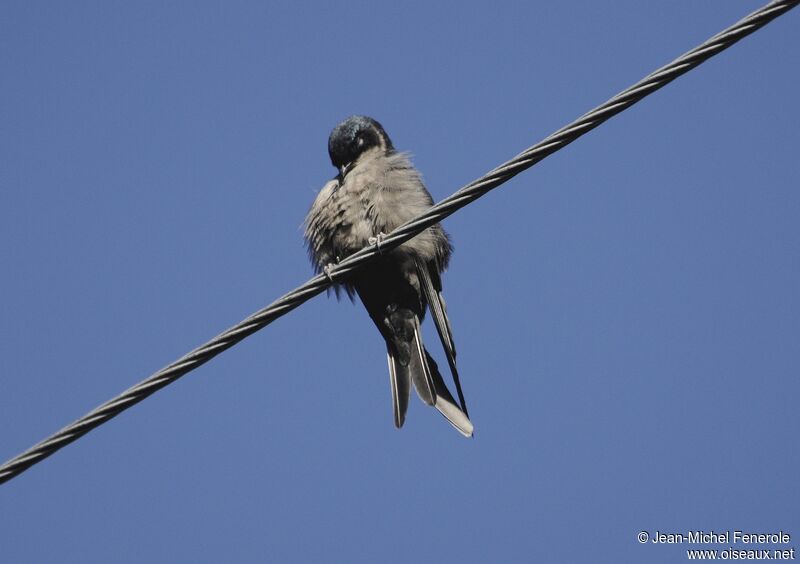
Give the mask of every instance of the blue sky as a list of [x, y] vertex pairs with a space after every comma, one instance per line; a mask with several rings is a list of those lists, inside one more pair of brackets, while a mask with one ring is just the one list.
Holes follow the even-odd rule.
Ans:
[[[800, 347], [800, 128], [798, 72], [800, 11], [795, 10], [444, 222], [457, 247], [444, 283], [476, 438], [463, 440], [437, 413], [414, 399], [403, 431], [393, 429], [384, 346], [361, 306], [320, 296], [0, 488], [0, 544], [5, 562], [681, 562], [687, 547], [638, 544], [638, 531], [740, 530], [789, 532], [800, 549], [798, 414]], [[106, 2], [5, 2], [0, 23], [0, 289], [5, 297], [0, 318], [0, 459], [8, 459], [309, 278], [300, 224], [317, 190], [334, 174], [326, 152], [327, 133], [343, 117], [360, 112], [381, 120], [399, 149], [410, 151], [437, 201], [761, 5], [750, 1], [701, 2], [394, 3]], [[427, 341], [439, 353], [434, 328], [426, 324]]]

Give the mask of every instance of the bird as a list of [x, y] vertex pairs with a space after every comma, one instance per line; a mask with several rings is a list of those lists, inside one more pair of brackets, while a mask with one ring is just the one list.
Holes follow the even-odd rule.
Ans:
[[[366, 246], [377, 245], [379, 256], [332, 286], [337, 298], [343, 290], [353, 302], [357, 294], [386, 343], [392, 399], [394, 425], [399, 429], [404, 425], [412, 384], [423, 403], [435, 407], [464, 437], [472, 437], [474, 429], [467, 410], [456, 364], [456, 350], [443, 296], [441, 276], [448, 265], [453, 249], [449, 235], [437, 223], [394, 249], [383, 252], [380, 245], [386, 234], [431, 207], [433, 200], [407, 153], [397, 151], [382, 125], [371, 117], [354, 114], [335, 126], [328, 139], [329, 158], [337, 173], [318, 193], [305, 219], [304, 236], [310, 259], [317, 273], [327, 273], [337, 263]], [[430, 311], [444, 350], [458, 395], [458, 404], [447, 387], [435, 361], [423, 344], [421, 326], [426, 310]]]

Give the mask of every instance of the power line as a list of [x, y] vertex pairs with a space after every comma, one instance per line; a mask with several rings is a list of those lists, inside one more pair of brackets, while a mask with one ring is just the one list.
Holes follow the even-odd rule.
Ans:
[[[749, 15], [667, 65], [662, 67], [612, 98], [480, 178], [468, 184], [421, 215], [396, 229], [381, 241], [381, 253], [393, 249], [428, 227], [437, 223], [575, 140], [642, 99], [760, 28], [797, 5], [800, 0], [775, 0]], [[0, 466], [0, 484], [6, 482], [65, 446], [188, 373], [328, 288], [333, 281], [341, 280], [379, 254], [376, 246], [369, 246], [348, 257], [325, 274], [320, 274], [174, 362], [17, 456]]]

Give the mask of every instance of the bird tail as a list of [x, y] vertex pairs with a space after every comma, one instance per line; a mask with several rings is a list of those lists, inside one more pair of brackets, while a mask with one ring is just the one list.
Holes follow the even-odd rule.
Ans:
[[474, 428], [467, 414], [458, 405], [446, 385], [439, 371], [436, 363], [427, 351], [425, 351], [426, 363], [436, 394], [435, 407], [461, 434], [468, 438], [472, 437]]
[[399, 325], [406, 329], [399, 332], [393, 340], [387, 342], [387, 355], [389, 368], [395, 426], [400, 428], [404, 423], [409, 400], [411, 384], [413, 383], [420, 398], [428, 405], [435, 405], [435, 389], [433, 381], [429, 379], [429, 371], [426, 365], [425, 350], [422, 344], [418, 318], [406, 310], [408, 317], [404, 316], [400, 323], [395, 317], [395, 325]]
[[412, 315], [413, 319], [404, 319], [400, 324], [397, 318], [393, 319], [395, 327], [402, 325], [409, 331], [400, 331], [392, 341], [387, 341], [387, 354], [392, 394], [394, 421], [396, 427], [400, 428], [404, 424], [409, 399], [412, 382], [421, 400], [428, 405], [434, 406], [457, 430], [467, 437], [472, 436], [473, 426], [468, 417], [460, 408], [447, 388], [435, 362], [423, 345], [419, 321], [416, 315]]

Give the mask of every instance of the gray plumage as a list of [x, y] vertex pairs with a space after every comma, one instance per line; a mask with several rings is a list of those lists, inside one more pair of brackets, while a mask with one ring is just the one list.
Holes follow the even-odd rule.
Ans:
[[[450, 260], [452, 247], [445, 231], [437, 224], [355, 272], [351, 277], [334, 287], [338, 295], [342, 288], [352, 299], [357, 293], [386, 342], [395, 424], [399, 429], [404, 423], [412, 382], [423, 402], [435, 406], [464, 436], [472, 436], [473, 428], [468, 416], [455, 361], [455, 348], [441, 288], [441, 274]], [[364, 116], [352, 116], [335, 127], [329, 138], [329, 152], [332, 163], [340, 172], [318, 194], [305, 220], [305, 236], [311, 260], [318, 272], [356, 252], [432, 206], [433, 202], [419, 175], [406, 154], [395, 151], [390, 139], [379, 122]], [[426, 308], [430, 307], [460, 399], [458, 405], [447, 388], [435, 362], [424, 347], [420, 327]]]

